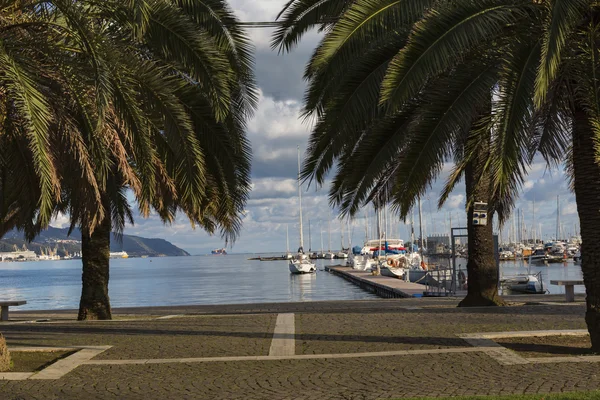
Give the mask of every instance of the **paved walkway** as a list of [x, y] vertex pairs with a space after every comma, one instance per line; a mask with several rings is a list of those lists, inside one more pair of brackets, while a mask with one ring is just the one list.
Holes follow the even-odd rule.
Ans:
[[[154, 399], [177, 398], [202, 399], [374, 399], [400, 397], [476, 394], [537, 393], [600, 389], [600, 357], [572, 360], [524, 359], [490, 341], [504, 332], [558, 330], [579, 334], [585, 328], [583, 303], [564, 304], [564, 297], [545, 296], [543, 305], [538, 298], [524, 297], [514, 298], [519, 305], [501, 308], [457, 309], [457, 299], [412, 299], [218, 306], [177, 307], [115, 310], [116, 321], [78, 322], [71, 320], [74, 312], [21, 312], [12, 314], [16, 321], [0, 324], [11, 348], [39, 346], [62, 347], [75, 346], [98, 349], [93, 357], [83, 351], [64, 364], [68, 370], [60, 371], [60, 365], [49, 372], [42, 372], [24, 380], [0, 380], [0, 399], [89, 399]], [[47, 379], [33, 379], [44, 373]], [[44, 318], [50, 321], [30, 322]]]

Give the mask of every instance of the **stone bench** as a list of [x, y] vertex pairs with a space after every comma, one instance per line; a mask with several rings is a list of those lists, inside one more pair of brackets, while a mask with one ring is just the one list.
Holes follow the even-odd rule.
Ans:
[[566, 302], [574, 302], [575, 298], [574, 291], [574, 286], [577, 285], [582, 285], [584, 284], [583, 280], [551, 280], [550, 283], [554, 285], [565, 286]]
[[1, 314], [0, 315], [0, 321], [8, 321], [9, 319], [9, 307], [12, 306], [18, 306], [26, 304], [26, 301], [22, 300], [17, 300], [19, 301], [0, 301]]

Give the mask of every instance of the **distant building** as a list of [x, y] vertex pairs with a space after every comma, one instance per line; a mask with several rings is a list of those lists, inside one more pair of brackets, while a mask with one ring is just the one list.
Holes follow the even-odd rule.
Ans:
[[0, 252], [0, 261], [17, 260], [37, 260], [37, 256], [35, 252], [30, 250], [21, 250], [23, 251], [4, 252]]

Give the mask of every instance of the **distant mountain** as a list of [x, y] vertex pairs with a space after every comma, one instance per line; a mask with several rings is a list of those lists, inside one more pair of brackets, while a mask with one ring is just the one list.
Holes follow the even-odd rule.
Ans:
[[[59, 255], [71, 254], [81, 251], [81, 233], [77, 228], [68, 236], [68, 229], [50, 227], [42, 232], [30, 243], [26, 242], [22, 233], [15, 230], [10, 231], [0, 239], [0, 252], [5, 251], [12, 251], [16, 248], [21, 249], [25, 247], [36, 252], [39, 256], [42, 252], [47, 253], [49, 249], [53, 251], [57, 251]], [[122, 235], [121, 243], [113, 232], [111, 243], [111, 251], [126, 251], [130, 257], [151, 256], [187, 256], [191, 255], [184, 250], [163, 239], [153, 238], [146, 238], [129, 235]]]

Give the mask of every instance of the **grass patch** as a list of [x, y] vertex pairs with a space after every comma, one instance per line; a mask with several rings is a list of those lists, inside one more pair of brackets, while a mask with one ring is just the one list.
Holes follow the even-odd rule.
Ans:
[[494, 339], [497, 343], [526, 357], [542, 357], [571, 356], [592, 355], [589, 335], [574, 336], [568, 335], [556, 335], [554, 336], [518, 337]]
[[10, 352], [11, 358], [11, 367], [10, 372], [34, 372], [39, 371], [59, 360], [74, 353], [76, 351], [59, 351], [53, 352], [43, 351], [21, 352], [16, 351], [14, 352]]
[[565, 393], [545, 394], [523, 395], [484, 396], [469, 396], [426, 398], [420, 397], [422, 398], [402, 399], [403, 400], [595, 400], [600, 399], [600, 391], [592, 391], [590, 392], [575, 392]]

